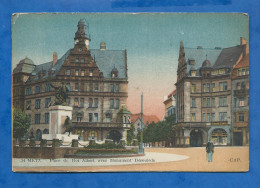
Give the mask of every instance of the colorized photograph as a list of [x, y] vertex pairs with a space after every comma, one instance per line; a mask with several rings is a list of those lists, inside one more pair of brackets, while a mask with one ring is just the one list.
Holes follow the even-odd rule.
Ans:
[[218, 172], [249, 172], [249, 16], [245, 13], [14, 13], [12, 17], [12, 171], [17, 172]]

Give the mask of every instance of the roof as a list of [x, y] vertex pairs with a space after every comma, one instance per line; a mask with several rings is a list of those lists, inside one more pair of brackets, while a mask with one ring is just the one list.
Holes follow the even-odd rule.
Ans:
[[176, 90], [172, 91], [168, 96], [169, 99], [170, 97], [175, 95], [176, 94]]
[[[96, 63], [100, 70], [103, 74], [105, 78], [111, 78], [111, 71], [116, 68], [118, 71], [118, 78], [124, 78], [128, 77], [126, 75], [125, 52], [124, 50], [106, 50], [92, 49], [94, 50], [90, 50], [92, 57], [95, 58]], [[53, 61], [52, 61], [38, 65], [36, 65], [33, 71], [31, 72], [35, 74], [35, 76], [32, 80], [28, 80], [28, 82], [40, 79], [39, 74], [43, 71], [45, 73], [41, 79], [43, 79], [56, 76], [63, 64], [66, 58], [69, 56], [71, 49], [70, 49], [57, 61], [54, 67], [51, 65], [53, 65]], [[53, 74], [49, 74], [51, 70], [55, 72]]]
[[243, 57], [234, 67], [234, 69], [245, 67], [249, 67], [249, 55], [247, 55]]
[[[160, 121], [158, 117], [155, 115], [144, 115], [143, 113], [143, 123], [145, 124], [149, 124], [153, 122], [156, 123]], [[137, 114], [132, 114], [131, 118], [131, 122], [134, 123], [139, 119], [141, 119], [141, 114], [139, 113]]]
[[95, 60], [101, 72], [103, 72], [104, 77], [107, 78], [111, 78], [111, 72], [115, 67], [118, 71], [118, 78], [126, 78], [127, 76], [126, 72], [125, 55], [125, 51], [123, 50], [107, 50], [93, 49], [91, 50], [90, 50], [92, 57], [96, 59]]
[[[236, 62], [237, 64], [237, 62], [243, 51], [243, 45], [233, 46], [235, 47], [226, 48], [222, 49], [222, 50], [219, 56], [213, 66], [213, 68], [221, 68], [226, 67], [231, 68], [233, 67]], [[211, 62], [213, 62], [212, 60]]]
[[32, 60], [27, 57], [23, 59], [17, 64], [18, 65], [14, 68], [13, 73], [17, 73], [21, 72], [26, 73], [31, 73], [35, 66]]
[[[216, 49], [192, 48], [184, 48], [185, 52], [185, 55], [187, 63], [187, 69], [189, 77], [190, 75], [190, 70], [192, 70], [196, 69], [197, 71], [197, 75], [199, 75], [199, 70], [202, 66], [203, 63], [206, 59], [213, 63], [216, 61], [218, 57], [221, 52], [221, 49]], [[192, 59], [196, 60], [195, 61], [195, 65], [189, 65], [189, 63], [188, 61]]]

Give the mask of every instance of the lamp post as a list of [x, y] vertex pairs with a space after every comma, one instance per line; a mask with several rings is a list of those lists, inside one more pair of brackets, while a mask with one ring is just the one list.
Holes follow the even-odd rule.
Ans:
[[144, 153], [143, 142], [143, 127], [144, 129], [143, 124], [143, 92], [141, 95], [141, 131], [140, 142], [139, 149], [139, 153]]

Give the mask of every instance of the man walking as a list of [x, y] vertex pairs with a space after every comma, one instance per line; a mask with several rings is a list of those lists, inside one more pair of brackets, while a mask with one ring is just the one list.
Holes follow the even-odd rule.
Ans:
[[208, 162], [212, 162], [212, 158], [214, 151], [214, 144], [212, 142], [208, 142], [206, 146], [206, 150], [208, 157]]

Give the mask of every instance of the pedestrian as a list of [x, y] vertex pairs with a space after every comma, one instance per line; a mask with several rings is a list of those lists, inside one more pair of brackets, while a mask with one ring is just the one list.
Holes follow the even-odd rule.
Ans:
[[208, 162], [212, 162], [212, 159], [214, 151], [214, 146], [213, 142], [208, 142], [206, 146], [206, 150], [208, 157]]

